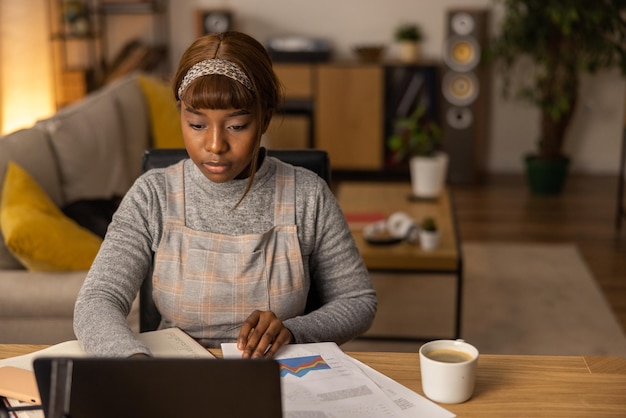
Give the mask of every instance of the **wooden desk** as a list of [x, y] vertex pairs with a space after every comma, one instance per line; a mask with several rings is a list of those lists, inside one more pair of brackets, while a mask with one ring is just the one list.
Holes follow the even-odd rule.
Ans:
[[[473, 397], [466, 403], [442, 406], [462, 417], [525, 417], [573, 418], [578, 417], [626, 417], [626, 358], [620, 357], [490, 355], [481, 355], [479, 360], [476, 385]], [[418, 355], [411, 353], [348, 353], [353, 357], [367, 364], [420, 394], [423, 395], [420, 378]]]
[[[547, 417], [553, 418], [602, 417], [626, 417], [626, 358], [603, 356], [552, 356], [494, 355], [482, 354], [479, 360], [476, 385], [473, 397], [466, 403], [441, 406], [455, 413], [461, 418], [468, 417], [531, 417], [536, 418]], [[421, 387], [419, 361], [416, 353], [352, 352], [348, 354], [420, 394], [424, 395]], [[14, 345], [0, 344], [0, 359], [32, 352], [45, 347], [34, 345]], [[211, 350], [216, 356], [221, 356], [220, 350]]]
[[[360, 252], [368, 269], [374, 271], [453, 274], [456, 278], [455, 323], [454, 338], [460, 338], [463, 277], [462, 255], [458, 230], [450, 192], [447, 188], [437, 199], [427, 200], [417, 200], [410, 198], [412, 188], [408, 182], [340, 182], [337, 191], [337, 199], [348, 220], [360, 215], [377, 214], [387, 217], [397, 211], [405, 212], [418, 222], [427, 216], [433, 217], [438, 224], [441, 236], [440, 246], [432, 251], [423, 251], [418, 244], [402, 243], [391, 245], [371, 245], [363, 238], [363, 228], [367, 222], [350, 222], [350, 228]], [[435, 337], [425, 337], [417, 339], [431, 339]]]

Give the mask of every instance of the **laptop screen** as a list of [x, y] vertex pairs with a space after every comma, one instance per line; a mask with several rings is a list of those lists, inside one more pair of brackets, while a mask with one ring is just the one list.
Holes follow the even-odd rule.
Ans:
[[47, 418], [69, 417], [73, 418], [178, 417], [261, 417], [276, 418], [282, 416], [279, 367], [277, 361], [266, 359], [231, 359], [115, 358], [36, 358], [33, 364], [44, 411]]

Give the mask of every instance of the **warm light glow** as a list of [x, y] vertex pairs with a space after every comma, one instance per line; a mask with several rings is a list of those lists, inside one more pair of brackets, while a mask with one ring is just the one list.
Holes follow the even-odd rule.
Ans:
[[18, 1], [0, 1], [0, 133], [5, 134], [33, 124], [38, 120], [50, 116], [54, 111], [51, 58], [51, 49], [49, 41], [47, 7], [46, 0], [22, 0]]

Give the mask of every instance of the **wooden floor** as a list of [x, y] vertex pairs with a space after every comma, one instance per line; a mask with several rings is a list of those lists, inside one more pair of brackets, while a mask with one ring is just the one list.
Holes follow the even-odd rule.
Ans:
[[575, 243], [626, 332], [626, 218], [623, 223], [621, 233], [617, 233], [615, 227], [618, 182], [616, 176], [571, 176], [562, 195], [558, 197], [544, 197], [532, 196], [527, 189], [523, 176], [509, 175], [499, 175], [488, 178], [483, 184], [468, 186], [452, 186], [462, 240], [473, 241], [499, 241], [518, 242]]

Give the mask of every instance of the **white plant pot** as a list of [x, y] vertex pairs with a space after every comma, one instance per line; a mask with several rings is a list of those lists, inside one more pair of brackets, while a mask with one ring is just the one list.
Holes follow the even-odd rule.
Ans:
[[410, 167], [412, 190], [413, 196], [421, 198], [435, 198], [439, 196], [442, 190], [446, 180], [448, 162], [448, 158], [447, 154], [441, 152], [432, 157], [412, 157], [410, 161]]
[[428, 231], [420, 230], [419, 234], [420, 246], [423, 251], [431, 251], [435, 249], [439, 246], [440, 236], [439, 231]]

